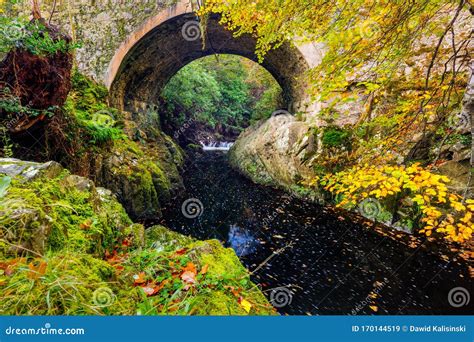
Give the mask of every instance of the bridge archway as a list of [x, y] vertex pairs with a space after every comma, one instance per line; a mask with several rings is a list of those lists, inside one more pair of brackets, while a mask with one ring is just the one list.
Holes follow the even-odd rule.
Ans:
[[[148, 20], [136, 31], [129, 36], [116, 52], [109, 65], [105, 80], [106, 84], [110, 90], [112, 105], [125, 110], [135, 110], [139, 108], [143, 108], [143, 104], [152, 104], [156, 102], [162, 89], [167, 83], [182, 67], [195, 60], [213, 54], [232, 54], [241, 56], [257, 62], [255, 51], [256, 40], [250, 34], [235, 38], [232, 33], [219, 24], [219, 18], [216, 14], [209, 18], [205, 31], [205, 44], [203, 49], [203, 41], [199, 37], [201, 33], [196, 25], [198, 19], [187, 1], [182, 1]], [[311, 66], [304, 50], [289, 43], [285, 43], [281, 46], [269, 52], [261, 65], [270, 72], [282, 88], [284, 100], [288, 109], [292, 111], [301, 110], [306, 103], [303, 79], [304, 72]]]

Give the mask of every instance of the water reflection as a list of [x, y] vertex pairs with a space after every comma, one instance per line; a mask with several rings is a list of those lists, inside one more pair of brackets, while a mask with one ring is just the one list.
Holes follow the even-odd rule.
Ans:
[[233, 223], [230, 227], [228, 235], [228, 245], [235, 250], [236, 254], [240, 256], [245, 256], [254, 253], [258, 244], [259, 244], [258, 240], [254, 237], [250, 231], [244, 228], [240, 227]]

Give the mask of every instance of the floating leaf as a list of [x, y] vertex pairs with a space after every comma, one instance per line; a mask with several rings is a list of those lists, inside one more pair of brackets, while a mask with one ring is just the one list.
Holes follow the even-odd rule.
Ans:
[[371, 307], [369, 308], [375, 312], [377, 312], [378, 311], [378, 307], [374, 305], [370, 305], [369, 307]]

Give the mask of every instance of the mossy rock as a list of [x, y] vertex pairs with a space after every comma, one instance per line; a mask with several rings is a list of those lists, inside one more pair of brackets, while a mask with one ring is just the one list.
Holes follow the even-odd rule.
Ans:
[[154, 148], [128, 140], [122, 141], [115, 141], [104, 163], [98, 182], [110, 189], [116, 194], [119, 201], [123, 204], [131, 218], [144, 220], [157, 218], [161, 216], [161, 203], [170, 199], [173, 191], [183, 185], [176, 166], [174, 157], [165, 153], [170, 160], [164, 158], [158, 147]]
[[[70, 251], [77, 251], [98, 254], [111, 247], [118, 234], [131, 223], [122, 206], [112, 197], [102, 196], [98, 193], [93, 182], [85, 178], [69, 174], [67, 170], [61, 168], [61, 172], [47, 173], [30, 178], [24, 177], [24, 173], [17, 174], [12, 180], [5, 194], [0, 200], [0, 220], [2, 244], [0, 250], [1, 255], [20, 255], [34, 253], [44, 254], [48, 251], [58, 251], [66, 248]], [[45, 164], [28, 163], [29, 172], [37, 170], [45, 170]], [[18, 161], [17, 165], [24, 165], [23, 161]]]
[[[201, 241], [173, 232], [162, 226], [155, 226], [145, 231], [142, 225], [132, 223], [122, 207], [109, 190], [95, 187], [94, 183], [78, 176], [73, 176], [63, 169], [60, 174], [52, 178], [43, 176], [26, 181], [24, 177], [18, 176], [5, 185], [0, 200], [0, 313], [15, 315], [132, 315], [136, 314], [197, 315], [260, 315], [275, 314], [274, 310], [257, 287], [251, 281], [248, 273], [232, 249], [224, 248], [218, 240]], [[137, 277], [146, 277], [145, 282], [137, 282]], [[247, 302], [245, 306], [240, 304], [243, 299]], [[186, 270], [192, 274], [185, 277]]]

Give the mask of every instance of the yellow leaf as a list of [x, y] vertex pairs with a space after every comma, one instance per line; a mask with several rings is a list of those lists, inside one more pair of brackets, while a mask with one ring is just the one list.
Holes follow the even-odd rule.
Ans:
[[244, 299], [242, 299], [239, 304], [241, 305], [244, 310], [248, 313], [249, 313], [252, 307], [252, 304], [246, 300]]
[[378, 307], [374, 305], [371, 305], [369, 306], [371, 310], [372, 309], [375, 313], [376, 312], [378, 311]]

